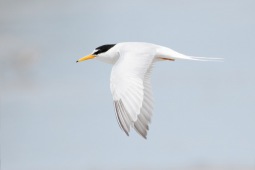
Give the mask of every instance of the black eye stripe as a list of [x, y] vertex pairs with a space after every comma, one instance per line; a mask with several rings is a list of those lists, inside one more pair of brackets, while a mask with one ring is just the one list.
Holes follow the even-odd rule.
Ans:
[[103, 45], [96, 48], [97, 51], [92, 54], [99, 55], [97, 54], [103, 53], [107, 51], [116, 45], [117, 44], [105, 44], [107, 45]]

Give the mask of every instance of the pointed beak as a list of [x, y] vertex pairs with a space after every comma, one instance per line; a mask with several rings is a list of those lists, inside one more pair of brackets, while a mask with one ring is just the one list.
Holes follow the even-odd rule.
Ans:
[[76, 62], [79, 62], [91, 59], [95, 58], [95, 56], [91, 54], [86, 56], [85, 56], [77, 60]]

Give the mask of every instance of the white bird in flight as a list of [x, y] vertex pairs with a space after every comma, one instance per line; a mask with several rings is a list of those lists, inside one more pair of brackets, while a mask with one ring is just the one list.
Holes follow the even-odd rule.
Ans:
[[90, 55], [81, 58], [76, 62], [79, 62], [94, 58], [113, 65], [110, 81], [110, 87], [113, 98], [116, 116], [120, 127], [128, 136], [132, 126], [140, 135], [146, 139], [149, 128], [149, 124], [151, 120], [153, 105], [151, 82], [151, 73], [153, 65], [156, 61], [174, 61], [177, 59], [191, 60], [208, 61], [220, 61], [220, 58], [211, 58], [188, 56], [177, 52], [169, 48], [158, 45], [140, 42], [122, 42], [124, 43], [108, 44], [97, 47]]

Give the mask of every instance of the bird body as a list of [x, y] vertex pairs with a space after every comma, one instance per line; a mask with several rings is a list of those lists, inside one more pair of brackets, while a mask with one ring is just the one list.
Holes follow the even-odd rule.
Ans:
[[110, 81], [110, 87], [113, 98], [115, 111], [118, 122], [122, 130], [128, 135], [132, 126], [142, 137], [146, 138], [149, 128], [149, 124], [151, 120], [153, 105], [152, 93], [150, 79], [153, 66], [155, 62], [167, 60], [174, 61], [177, 59], [206, 61], [218, 61], [221, 59], [217, 58], [194, 57], [181, 54], [169, 48], [153, 44], [140, 42], [126, 42], [122, 43], [104, 45], [96, 48], [91, 54], [80, 59], [77, 62], [83, 61], [89, 59], [95, 58], [99, 60], [113, 65]]

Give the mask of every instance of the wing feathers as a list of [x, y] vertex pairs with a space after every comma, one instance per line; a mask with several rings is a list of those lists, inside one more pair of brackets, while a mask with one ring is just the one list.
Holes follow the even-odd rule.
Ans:
[[124, 132], [129, 136], [128, 131], [129, 133], [128, 127], [126, 123], [123, 118], [119, 105], [119, 102], [115, 101], [114, 103], [116, 115], [118, 122], [119, 125]]
[[119, 125], [123, 131], [128, 135], [126, 136], [129, 136], [130, 126], [130, 119], [125, 109], [121, 100], [117, 101], [114, 101], [115, 111], [116, 111], [116, 115]]
[[143, 137], [146, 139], [147, 133], [147, 129], [145, 125], [139, 120], [141, 119], [139, 119], [134, 123], [134, 127], [137, 132]]
[[152, 98], [150, 80], [150, 76], [154, 55], [145, 54], [137, 55], [129, 54], [121, 56], [117, 62], [114, 66], [112, 70], [111, 77], [111, 90], [113, 97], [116, 114], [117, 119], [122, 130], [129, 136], [130, 126], [134, 128], [140, 135], [146, 138], [149, 128], [149, 124], [151, 120], [153, 106], [152, 108], [153, 101]]

